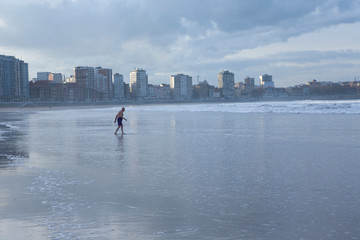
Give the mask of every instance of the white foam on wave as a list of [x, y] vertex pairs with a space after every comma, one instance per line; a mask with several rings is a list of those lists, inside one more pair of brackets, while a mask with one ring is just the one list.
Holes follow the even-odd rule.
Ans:
[[8, 138], [4, 135], [9, 132], [20, 128], [20, 127], [16, 125], [9, 122], [1, 122], [0, 125], [0, 141], [3, 141], [7, 139]]
[[2, 157], [6, 159], [7, 159], [8, 162], [7, 162], [6, 166], [9, 167], [20, 167], [24, 166], [25, 158], [20, 156], [11, 155], [7, 154], [4, 154], [0, 153], [0, 157]]
[[[0, 152], [0, 157], [4, 159], [6, 159], [6, 166], [9, 167], [20, 167], [24, 165], [25, 159], [24, 157], [19, 155], [15, 155], [11, 153], [5, 152]], [[6, 122], [7, 123], [2, 122], [1, 124], [0, 122], [0, 142], [5, 142], [7, 141], [12, 137], [7, 134], [14, 130], [14, 128], [17, 128], [11, 124]]]
[[294, 101], [272, 102], [248, 102], [226, 103], [212, 103], [190, 104], [179, 104], [157, 105], [147, 106], [149, 105], [137, 106], [131, 107], [131, 111], [154, 111], [177, 112], [218, 112], [241, 113], [284, 113], [305, 114], [309, 113], [314, 114], [360, 114], [360, 100], [343, 100], [325, 101], [319, 100], [315, 101], [311, 100], [306, 100], [304, 101]]
[[21, 127], [17, 125], [16, 122], [3, 122], [1, 123], [0, 124], [2, 125], [6, 128], [4, 129], [18, 129]]
[[0, 141], [2, 141], [6, 139], [5, 135], [4, 137], [5, 133], [9, 130], [7, 130], [8, 126], [6, 124], [2, 124], [1, 122], [0, 127]]
[[4, 137], [5, 131], [4, 131], [0, 129], [0, 141], [2, 141], [6, 138]]

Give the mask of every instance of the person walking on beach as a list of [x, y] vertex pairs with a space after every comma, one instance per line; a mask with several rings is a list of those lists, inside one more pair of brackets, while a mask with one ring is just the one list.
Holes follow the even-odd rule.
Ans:
[[114, 134], [117, 135], [117, 133], [120, 127], [121, 129], [122, 134], [124, 134], [123, 131], [123, 126], [122, 121], [123, 119], [127, 121], [126, 117], [125, 119], [124, 117], [124, 113], [125, 109], [123, 106], [122, 108], [117, 114], [115, 117], [114, 124], [117, 120], [118, 124], [118, 126]]

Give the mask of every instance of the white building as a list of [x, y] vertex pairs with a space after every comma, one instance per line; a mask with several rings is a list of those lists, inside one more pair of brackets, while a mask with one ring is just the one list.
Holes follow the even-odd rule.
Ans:
[[234, 73], [227, 71], [229, 70], [224, 71], [224, 70], [218, 74], [218, 88], [220, 89], [222, 97], [227, 98], [233, 98], [235, 94], [234, 83]]
[[118, 73], [114, 73], [112, 79], [113, 77], [114, 90], [115, 98], [120, 100], [125, 98], [124, 92], [124, 84], [123, 75]]
[[192, 96], [192, 77], [187, 75], [182, 74], [179, 74], [175, 75], [171, 75], [170, 78], [170, 87], [173, 92], [175, 100], [176, 99], [190, 99]]
[[148, 85], [148, 75], [147, 75], [145, 70], [136, 68], [136, 69], [130, 72], [130, 92], [133, 98], [140, 98], [147, 97], [148, 89], [147, 91]]
[[266, 74], [259, 76], [260, 82], [260, 86], [264, 88], [274, 88], [274, 82], [272, 80], [272, 76], [267, 74]]

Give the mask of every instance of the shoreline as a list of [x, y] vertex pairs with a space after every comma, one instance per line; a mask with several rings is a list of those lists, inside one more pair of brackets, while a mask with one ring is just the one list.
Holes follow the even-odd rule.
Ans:
[[105, 107], [116, 107], [136, 105], [150, 105], [173, 104], [189, 104], [212, 103], [236, 103], [259, 102], [273, 102], [280, 101], [289, 102], [293, 101], [320, 100], [326, 101], [345, 100], [360, 100], [360, 95], [356, 95], [328, 95], [324, 96], [290, 97], [279, 97], [248, 99], [202, 99], [180, 100], [151, 100], [129, 101], [120, 101], [116, 102], [112, 101], [106, 102], [78, 102], [74, 103], [60, 102], [0, 102], [0, 112], [24, 112], [24, 110], [41, 110], [74, 109], [98, 108]]

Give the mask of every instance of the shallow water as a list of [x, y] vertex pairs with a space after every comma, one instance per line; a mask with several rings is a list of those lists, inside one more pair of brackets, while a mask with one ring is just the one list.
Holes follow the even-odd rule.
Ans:
[[9, 127], [2, 129], [0, 179], [0, 239], [244, 239], [360, 239], [360, 229], [358, 200], [360, 196], [360, 168], [359, 114], [333, 114], [251, 113], [177, 110], [174, 104], [172, 111], [150, 106], [128, 107], [124, 115], [129, 120], [124, 122], [125, 135], [114, 136], [115, 127], [113, 120], [119, 108], [58, 110], [42, 111], [24, 115], [23, 120], [0, 123]]

